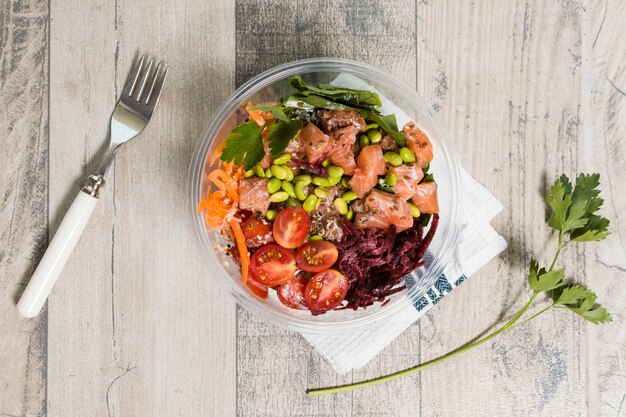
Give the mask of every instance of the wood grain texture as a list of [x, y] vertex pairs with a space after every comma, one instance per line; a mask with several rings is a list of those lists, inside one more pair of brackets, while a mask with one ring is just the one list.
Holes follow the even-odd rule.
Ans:
[[[104, 148], [111, 111], [138, 53], [153, 54], [170, 66], [169, 78], [155, 114], [144, 132], [119, 152], [113, 172], [88, 227], [50, 298], [50, 319], [49, 374], [49, 411], [50, 416], [193, 415], [235, 416], [235, 305], [216, 288], [196, 248], [187, 205], [186, 178], [192, 150], [213, 109], [234, 89], [234, 38], [227, 33], [234, 25], [234, 6], [228, 4], [196, 2], [137, 3], [99, 0], [80, 2], [57, 0], [52, 8], [51, 79], [51, 108], [50, 205], [63, 214], [68, 203]], [[84, 22], [79, 27], [69, 22]]]
[[45, 413], [46, 395], [46, 379], [47, 315], [45, 311], [36, 319], [26, 320], [17, 313], [15, 303], [34, 269], [34, 263], [40, 259], [47, 240], [48, 133], [48, 2], [37, 0], [15, 1], [3, 1], [0, 6], [0, 162], [0, 415], [41, 415]]
[[[411, 1], [376, 1], [344, 0], [336, 2], [320, 1], [280, 1], [238, 0], [237, 5], [237, 81], [239, 85], [255, 74], [279, 64], [302, 58], [324, 56], [340, 57], [362, 61], [381, 67], [413, 87], [416, 82], [415, 6]], [[415, 376], [379, 387], [374, 401], [370, 392], [362, 391], [337, 397], [320, 397], [312, 399], [305, 397], [305, 390], [310, 387], [348, 383], [406, 367], [412, 364], [419, 355], [418, 326], [413, 326], [363, 369], [342, 377], [337, 375], [331, 367], [297, 334], [282, 330], [258, 320], [243, 309], [238, 308], [238, 336], [237, 340], [238, 376], [237, 408], [239, 416], [385, 416], [413, 416], [420, 406], [419, 387]]]
[[626, 3], [618, 1], [606, 1], [596, 5], [585, 4], [586, 13], [582, 17], [582, 51], [581, 70], [583, 95], [582, 109], [584, 136], [583, 163], [585, 167], [601, 173], [602, 187], [606, 201], [604, 211], [611, 220], [612, 236], [601, 244], [589, 248], [585, 255], [586, 259], [584, 273], [590, 286], [597, 291], [601, 300], [614, 315], [614, 322], [606, 326], [590, 326], [587, 334], [589, 378], [587, 398], [589, 416], [626, 416], [626, 328], [623, 324], [626, 320], [626, 198], [624, 182], [626, 178], [626, 89], [626, 51], [618, 46], [626, 43], [626, 26], [623, 21], [626, 14]]
[[[104, 147], [111, 110], [115, 102], [115, 18], [114, 1], [91, 0], [79, 3], [55, 1], [50, 10], [50, 147], [49, 188], [50, 226], [49, 231], [51, 238], [64, 215], [89, 173], [99, 163], [95, 158]], [[104, 190], [87, 227], [58, 280], [48, 300], [49, 316], [48, 371], [48, 416], [108, 415], [108, 385], [123, 372], [113, 360], [111, 309], [111, 276], [114, 211], [113, 199], [108, 185]], [[69, 22], [82, 22], [80, 29]]]

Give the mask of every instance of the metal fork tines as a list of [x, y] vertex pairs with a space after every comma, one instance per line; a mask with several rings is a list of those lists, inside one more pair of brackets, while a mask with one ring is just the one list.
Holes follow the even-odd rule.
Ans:
[[138, 135], [145, 127], [150, 119], [158, 102], [168, 70], [160, 61], [155, 70], [153, 58], [144, 66], [146, 57], [142, 56], [127, 80], [111, 117], [111, 137], [108, 149], [96, 171], [92, 177], [97, 177], [101, 180], [105, 179], [116, 152], [121, 145]]
[[[154, 60], [152, 58], [144, 69], [145, 58], [142, 56], [129, 77], [120, 96], [118, 105], [122, 105], [130, 111], [137, 113], [138, 116], [149, 119], [158, 101], [163, 84], [167, 75], [168, 67], [161, 71], [162, 65], [161, 61], [157, 66], [156, 70], [152, 71]], [[149, 84], [149, 90], [145, 89]]]

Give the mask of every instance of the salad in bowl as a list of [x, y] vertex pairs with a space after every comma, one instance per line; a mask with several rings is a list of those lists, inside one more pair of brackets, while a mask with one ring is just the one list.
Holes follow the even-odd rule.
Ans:
[[207, 225], [223, 235], [227, 243], [223, 250], [241, 267], [241, 280], [261, 299], [267, 298], [270, 291], [275, 291], [280, 301], [288, 308], [306, 310], [316, 316], [337, 309], [358, 309], [385, 302], [388, 297], [404, 289], [403, 277], [424, 264], [423, 257], [436, 232], [439, 218], [437, 184], [429, 170], [433, 156], [433, 146], [427, 135], [411, 120], [399, 129], [395, 114], [381, 114], [381, 97], [375, 92], [325, 84], [309, 85], [298, 75], [289, 78], [293, 94], [271, 102], [245, 104], [246, 120], [233, 128], [217, 148], [213, 157], [219, 159], [218, 166], [208, 174], [209, 190], [197, 208]]
[[459, 167], [453, 151], [431, 108], [412, 89], [380, 70], [358, 62], [332, 58], [317, 58], [286, 63], [260, 74], [243, 84], [215, 110], [196, 147], [189, 170], [190, 211], [208, 274], [253, 316], [302, 333], [327, 335], [369, 329], [407, 314], [432, 300], [433, 289], [453, 256], [458, 229], [456, 220], [460, 195]]

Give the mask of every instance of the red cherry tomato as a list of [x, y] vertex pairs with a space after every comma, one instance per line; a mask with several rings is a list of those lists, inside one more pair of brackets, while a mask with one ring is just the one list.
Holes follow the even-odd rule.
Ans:
[[301, 271], [286, 283], [279, 286], [277, 290], [278, 298], [284, 305], [293, 309], [308, 310], [307, 306], [304, 299], [304, 291], [307, 283], [307, 279], [305, 273]]
[[256, 280], [249, 276], [245, 284], [249, 287], [253, 294], [263, 299], [267, 299], [268, 295], [268, 287], [256, 281]]
[[311, 222], [309, 214], [305, 210], [300, 207], [292, 207], [281, 210], [275, 218], [273, 228], [273, 236], [276, 242], [283, 247], [291, 249], [295, 248], [304, 243], [307, 238], [310, 228]]
[[283, 284], [291, 279], [295, 275], [296, 267], [294, 254], [290, 251], [274, 244], [269, 244], [262, 247], [255, 252], [251, 258], [250, 263], [250, 272], [255, 280], [264, 285], [271, 287]]
[[299, 269], [311, 272], [320, 272], [329, 268], [334, 264], [338, 257], [338, 251], [335, 245], [326, 241], [309, 241], [298, 248], [296, 255], [296, 262]]
[[339, 272], [333, 269], [329, 269], [313, 276], [306, 286], [305, 291], [305, 301], [310, 310], [315, 314], [320, 314], [333, 309], [341, 304], [347, 293], [349, 286], [347, 278]]
[[272, 228], [269, 222], [264, 218], [258, 218], [255, 216], [251, 216], [242, 224], [242, 228], [245, 238], [246, 246], [250, 248], [257, 248], [273, 241], [272, 234]]

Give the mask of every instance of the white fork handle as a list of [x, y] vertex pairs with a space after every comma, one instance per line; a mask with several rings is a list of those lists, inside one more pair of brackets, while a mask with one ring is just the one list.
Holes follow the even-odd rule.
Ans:
[[39, 313], [86, 226], [92, 214], [98, 199], [81, 190], [78, 194], [65, 216], [26, 288], [17, 305], [18, 311], [25, 317], [29, 318], [34, 317]]

